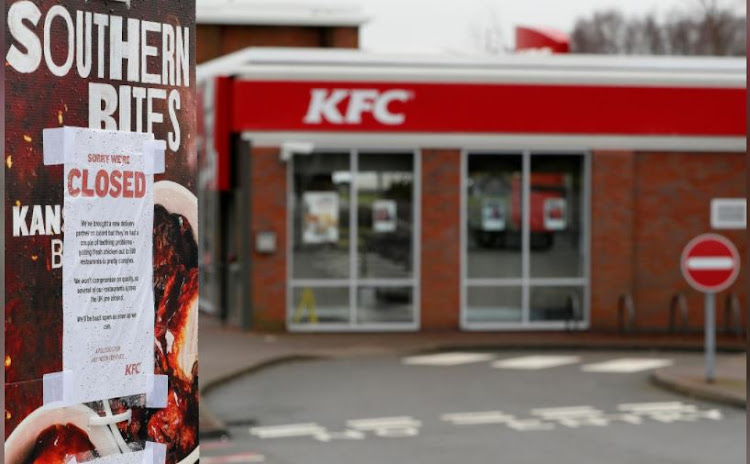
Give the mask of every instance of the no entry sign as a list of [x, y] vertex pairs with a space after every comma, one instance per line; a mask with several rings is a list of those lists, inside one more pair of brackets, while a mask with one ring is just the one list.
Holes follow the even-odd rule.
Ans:
[[681, 268], [684, 277], [692, 287], [699, 291], [707, 293], [715, 293], [725, 290], [735, 282], [740, 270], [740, 259], [739, 254], [734, 244], [724, 237], [716, 234], [703, 234], [690, 241], [683, 251], [681, 262]]

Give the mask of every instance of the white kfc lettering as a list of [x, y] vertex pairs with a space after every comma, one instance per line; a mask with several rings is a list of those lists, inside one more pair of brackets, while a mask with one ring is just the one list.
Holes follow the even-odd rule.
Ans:
[[[412, 93], [406, 90], [396, 89], [381, 92], [375, 89], [312, 89], [310, 103], [307, 113], [303, 121], [307, 124], [319, 124], [326, 122], [333, 124], [347, 124], [352, 125], [361, 124], [364, 113], [370, 113], [377, 122], [386, 125], [399, 125], [404, 123], [406, 118], [405, 114], [392, 112], [390, 104], [396, 101], [405, 102], [412, 98]], [[346, 101], [345, 110], [339, 107]]]

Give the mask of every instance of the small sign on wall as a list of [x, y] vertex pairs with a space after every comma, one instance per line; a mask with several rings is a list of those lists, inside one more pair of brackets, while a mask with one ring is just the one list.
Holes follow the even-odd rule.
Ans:
[[745, 198], [715, 198], [711, 200], [711, 217], [710, 215], [711, 227], [714, 229], [746, 229], [746, 214], [747, 202]]

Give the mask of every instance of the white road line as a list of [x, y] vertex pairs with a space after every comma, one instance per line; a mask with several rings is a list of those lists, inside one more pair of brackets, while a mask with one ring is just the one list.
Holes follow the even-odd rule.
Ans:
[[348, 427], [352, 427], [360, 430], [380, 428], [412, 426], [420, 426], [421, 422], [409, 416], [402, 416], [398, 417], [387, 417], [381, 418], [361, 419], [349, 420], [346, 422]]
[[484, 412], [469, 412], [444, 414], [440, 417], [442, 421], [454, 423], [456, 425], [475, 425], [490, 424], [505, 423], [514, 419], [514, 416], [498, 411], [486, 411]]
[[488, 361], [494, 359], [494, 355], [486, 353], [453, 352], [428, 355], [422, 355], [403, 358], [401, 363], [408, 365], [451, 366]]
[[223, 456], [210, 456], [208, 457], [202, 456], [200, 461], [205, 464], [234, 464], [257, 463], [261, 463], [265, 462], [265, 457], [257, 453], [248, 452], [250, 453], [245, 453]]
[[533, 355], [531, 356], [526, 356], [499, 360], [492, 363], [492, 367], [496, 368], [507, 369], [532, 370], [551, 368], [578, 363], [582, 359], [578, 356], [554, 355]]
[[652, 402], [648, 403], [627, 403], [618, 405], [618, 410], [622, 411], [635, 412], [669, 411], [696, 411], [697, 407], [693, 405], [687, 404], [680, 402]]
[[594, 414], [601, 414], [601, 411], [591, 406], [574, 406], [572, 407], [546, 408], [536, 408], [531, 410], [532, 415], [539, 415], [547, 417], [566, 416], [570, 416], [579, 415], [586, 416]]
[[693, 270], [730, 270], [734, 268], [734, 260], [729, 257], [717, 257], [706, 256], [702, 257], [693, 257], [687, 259], [687, 268]]
[[672, 365], [675, 361], [668, 359], [646, 358], [621, 358], [603, 362], [584, 365], [581, 369], [585, 372], [608, 373], [632, 373], [664, 367]]
[[249, 433], [260, 438], [280, 438], [306, 436], [324, 432], [327, 430], [323, 427], [314, 423], [305, 423], [301, 424], [293, 424], [276, 426], [258, 427], [249, 428]]

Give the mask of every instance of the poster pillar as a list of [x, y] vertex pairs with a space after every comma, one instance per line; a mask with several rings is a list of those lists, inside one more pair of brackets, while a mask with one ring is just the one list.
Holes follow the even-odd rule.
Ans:
[[[77, 0], [6, 0], [3, 5], [3, 212], [3, 248], [4, 348], [4, 463], [19, 464], [34, 460], [48, 462], [108, 462], [122, 464], [195, 464], [198, 460], [198, 239], [195, 62], [195, 0], [135, 0], [99, 1]], [[50, 443], [64, 444], [53, 451]]]

